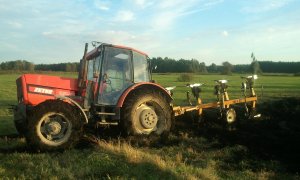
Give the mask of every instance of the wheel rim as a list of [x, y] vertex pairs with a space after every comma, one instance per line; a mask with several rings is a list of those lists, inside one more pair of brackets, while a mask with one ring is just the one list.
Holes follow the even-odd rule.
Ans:
[[226, 119], [227, 123], [229, 123], [230, 124], [235, 122], [236, 118], [236, 114], [234, 110], [235, 109], [229, 109], [226, 114]]
[[67, 142], [70, 137], [72, 129], [72, 125], [69, 119], [64, 116], [63, 114], [54, 112], [50, 112], [50, 113], [45, 114], [40, 120], [37, 127], [37, 133], [41, 140], [42, 141], [47, 144], [53, 146], [58, 146], [66, 142]]
[[155, 132], [156, 134], [160, 134], [163, 130], [163, 125], [165, 122], [165, 115], [164, 117], [163, 112], [159, 107], [159, 105], [153, 102], [149, 102], [141, 104], [136, 108], [133, 119], [134, 126], [138, 134], [150, 134], [151, 132]]
[[140, 122], [143, 127], [147, 129], [152, 129], [156, 126], [158, 118], [154, 110], [147, 106], [145, 105], [143, 105], [139, 108], [142, 110], [139, 117]]

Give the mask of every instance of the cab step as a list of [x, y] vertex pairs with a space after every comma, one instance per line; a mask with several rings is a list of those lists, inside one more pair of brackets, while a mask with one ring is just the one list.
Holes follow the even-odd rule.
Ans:
[[98, 115], [102, 115], [115, 116], [116, 114], [117, 113], [113, 113], [103, 112], [99, 112], [95, 113]]

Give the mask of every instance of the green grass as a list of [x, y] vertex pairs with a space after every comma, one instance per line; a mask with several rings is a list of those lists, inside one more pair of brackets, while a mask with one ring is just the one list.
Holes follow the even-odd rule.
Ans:
[[[110, 140], [99, 140], [95, 143], [90, 144], [85, 142], [77, 148], [63, 152], [43, 153], [32, 153], [27, 149], [25, 139], [6, 135], [16, 134], [13, 122], [12, 112], [8, 109], [10, 104], [16, 104], [16, 91], [15, 80], [20, 74], [0, 74], [0, 179], [45, 179], [138, 179], [299, 179], [299, 160], [298, 149], [292, 146], [300, 143], [295, 142], [299, 136], [299, 131], [287, 133], [269, 120], [252, 122], [246, 126], [240, 125], [243, 130], [231, 132], [224, 131], [217, 125], [211, 124], [200, 129], [190, 128], [189, 119], [184, 119], [187, 125], [178, 125], [177, 129], [173, 132], [168, 142], [164, 144], [158, 144], [151, 146], [139, 146], [114, 138]], [[267, 102], [274, 98], [295, 97], [300, 97], [300, 77], [288, 76], [260, 76], [256, 83], [256, 87], [263, 87], [263, 101]], [[193, 83], [204, 83], [202, 96], [205, 103], [215, 100], [213, 93], [214, 79], [229, 79], [229, 96], [236, 99], [241, 96], [240, 88], [241, 80], [239, 75], [228, 76], [218, 75], [194, 75]], [[164, 86], [178, 86], [175, 92], [175, 104], [185, 104], [185, 92], [189, 89], [183, 86], [189, 82], [177, 82], [178, 74], [154, 74], [154, 79]], [[56, 75], [61, 75], [69, 77], [76, 77], [75, 74], [52, 73]], [[296, 106], [293, 110], [299, 111], [300, 107]], [[260, 89], [256, 92], [260, 97]], [[285, 148], [281, 145], [287, 143]]]
[[10, 109], [8, 108], [12, 107], [9, 105], [14, 105], [17, 103], [16, 98], [16, 86], [15, 81], [19, 75], [15, 74], [11, 74], [5, 75], [7, 74], [1, 74], [0, 77], [0, 126], [0, 135], [3, 135], [12, 133], [16, 133], [13, 122], [12, 121], [12, 113]]

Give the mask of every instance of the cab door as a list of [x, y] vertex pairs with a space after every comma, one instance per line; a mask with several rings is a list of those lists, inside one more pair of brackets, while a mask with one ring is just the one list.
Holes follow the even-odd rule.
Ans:
[[101, 72], [101, 77], [99, 85], [99, 89], [98, 104], [105, 105], [116, 105], [120, 97], [124, 91], [126, 89], [133, 84], [132, 66], [131, 62], [132, 58], [132, 53], [130, 50], [108, 46], [106, 46], [104, 53], [103, 64]]
[[97, 95], [98, 83], [100, 71], [100, 67], [102, 59], [102, 57], [100, 53], [99, 55], [87, 61], [87, 76], [86, 89], [84, 102], [84, 106], [85, 108], [89, 108], [91, 104], [95, 102]]

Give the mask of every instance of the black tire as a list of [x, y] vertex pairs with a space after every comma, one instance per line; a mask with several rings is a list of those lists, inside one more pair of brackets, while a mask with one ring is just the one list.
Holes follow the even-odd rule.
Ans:
[[17, 131], [20, 137], [24, 137], [26, 132], [27, 132], [27, 127], [26, 129], [27, 125], [26, 127], [26, 121], [24, 120], [20, 120], [22, 121], [14, 121], [14, 124]]
[[27, 116], [31, 113], [29, 112], [31, 111], [27, 110], [26, 105], [22, 104], [17, 105], [19, 106], [15, 106], [14, 111], [14, 124], [17, 131], [20, 137], [24, 137], [26, 132], [27, 132], [27, 120], [26, 116]]
[[26, 140], [28, 144], [33, 150], [44, 151], [62, 150], [71, 148], [78, 142], [82, 135], [83, 123], [81, 116], [75, 108], [69, 104], [60, 100], [48, 100], [35, 107], [32, 114], [28, 119], [28, 123], [26, 136]]
[[140, 137], [159, 137], [159, 139], [166, 139], [168, 136], [171, 128], [172, 122], [171, 113], [172, 113], [170, 105], [166, 98], [163, 94], [159, 92], [149, 91], [143, 91], [139, 91], [133, 92], [127, 97], [122, 110], [122, 120], [123, 128], [125, 135], [129, 136]]

